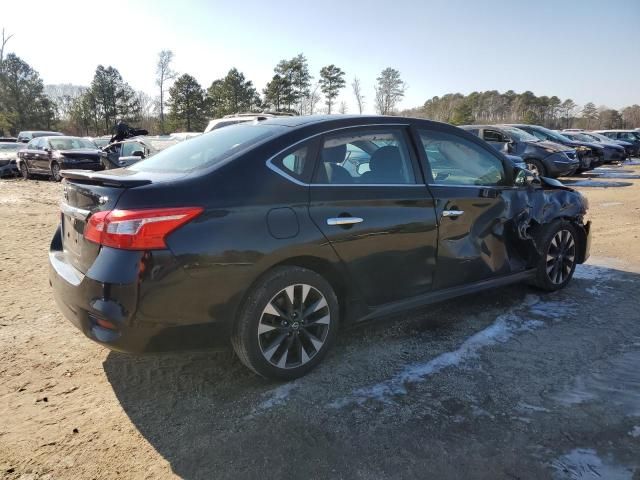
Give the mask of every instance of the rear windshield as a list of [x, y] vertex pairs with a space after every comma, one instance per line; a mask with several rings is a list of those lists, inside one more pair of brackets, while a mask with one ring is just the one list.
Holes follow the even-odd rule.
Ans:
[[15, 143], [8, 143], [4, 144], [0, 144], [0, 152], [15, 151], [16, 151], [20, 148], [23, 148], [23, 146], [19, 144]]
[[137, 171], [185, 172], [211, 166], [220, 163], [234, 155], [245, 151], [269, 138], [281, 133], [287, 127], [261, 125], [239, 124], [212, 131], [191, 139], [187, 142], [181, 142], [149, 158], [134, 164], [127, 168]]

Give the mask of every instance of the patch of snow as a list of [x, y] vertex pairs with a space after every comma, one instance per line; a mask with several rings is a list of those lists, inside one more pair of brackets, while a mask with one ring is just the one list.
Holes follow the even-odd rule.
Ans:
[[548, 413], [551, 411], [550, 410], [544, 407], [529, 404], [525, 403], [520, 403], [518, 406], [518, 410], [523, 411], [528, 411], [541, 412]]
[[[554, 320], [566, 317], [570, 312], [570, 306], [559, 302], [550, 302], [553, 306], [546, 307], [539, 297], [534, 295], [527, 295], [522, 306], [515, 307], [505, 313], [498, 316], [494, 323], [465, 340], [459, 348], [453, 351], [443, 353], [426, 362], [419, 362], [408, 365], [389, 379], [372, 386], [354, 390], [351, 394], [346, 397], [336, 400], [329, 405], [334, 408], [341, 408], [351, 404], [363, 405], [366, 401], [373, 400], [388, 404], [393, 403], [393, 397], [406, 394], [408, 385], [423, 381], [430, 376], [437, 374], [448, 368], [458, 366], [470, 360], [478, 358], [479, 352], [486, 347], [505, 342], [517, 334], [541, 328], [545, 323], [539, 320], [529, 319], [519, 313], [524, 308], [524, 314], [532, 314]], [[553, 309], [560, 309], [559, 313]]]
[[296, 382], [291, 382], [279, 386], [262, 394], [263, 400], [254, 410], [254, 414], [266, 411], [274, 407], [282, 405], [286, 403], [290, 394], [297, 386]]
[[584, 480], [593, 479], [622, 480], [632, 480], [633, 476], [633, 469], [602, 460], [593, 449], [575, 449], [553, 461], [551, 465], [554, 470], [553, 478], [559, 480]]

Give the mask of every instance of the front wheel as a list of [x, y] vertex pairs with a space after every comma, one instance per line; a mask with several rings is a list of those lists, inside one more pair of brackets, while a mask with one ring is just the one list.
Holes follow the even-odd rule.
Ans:
[[278, 267], [264, 276], [250, 293], [242, 308], [232, 335], [232, 342], [235, 352], [243, 363], [256, 373], [265, 377], [283, 380], [289, 380], [303, 376], [317, 365], [327, 353], [336, 336], [339, 322], [339, 309], [337, 297], [330, 284], [321, 276], [315, 272], [299, 267]]
[[24, 180], [28, 180], [30, 178], [30, 174], [27, 166], [24, 162], [20, 162], [20, 168], [19, 166], [20, 173], [22, 177]]
[[539, 160], [535, 159], [528, 159], [525, 161], [527, 169], [533, 173], [537, 176], [546, 176], [546, 170], [543, 164]]
[[556, 221], [543, 229], [537, 240], [542, 247], [542, 251], [537, 263], [536, 277], [534, 282], [536, 286], [544, 290], [553, 291], [563, 288], [569, 283], [575, 271], [578, 254], [578, 238], [576, 228], [573, 224], [565, 221]]
[[60, 174], [60, 166], [58, 163], [54, 162], [51, 165], [51, 176], [54, 181], [59, 182], [63, 179], [62, 178]]

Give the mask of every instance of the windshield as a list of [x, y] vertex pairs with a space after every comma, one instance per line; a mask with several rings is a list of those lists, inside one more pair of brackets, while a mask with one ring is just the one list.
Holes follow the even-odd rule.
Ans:
[[539, 130], [549, 137], [556, 140], [561, 142], [570, 141], [568, 137], [561, 134], [552, 130], [543, 127], [539, 127], [538, 130]]
[[49, 139], [49, 143], [52, 149], [57, 150], [67, 150], [90, 149], [96, 149], [97, 147], [92, 141], [81, 138], [69, 138], [61, 137], [59, 138], [53, 138]]
[[505, 127], [504, 130], [512, 137], [519, 141], [538, 142], [539, 140], [538, 138], [520, 129], [513, 127]]
[[187, 142], [181, 142], [155, 155], [133, 165], [129, 168], [136, 171], [153, 171], [184, 172], [204, 168], [220, 163], [236, 154], [243, 152], [269, 138], [281, 133], [286, 127], [276, 126], [244, 124], [239, 124], [220, 129], [216, 129], [208, 133], [192, 139]]
[[580, 133], [576, 133], [578, 134], [573, 134], [572, 137], [573, 138], [580, 141], [591, 142], [593, 142], [593, 139], [588, 136], [588, 135]]
[[10, 152], [17, 151], [21, 145], [16, 143], [8, 143], [6, 144], [0, 144], [0, 152]]
[[588, 137], [599, 142], [609, 142], [612, 140], [611, 139], [605, 136], [596, 133], [590, 132], [591, 133], [587, 133], [583, 134], [583, 135]]

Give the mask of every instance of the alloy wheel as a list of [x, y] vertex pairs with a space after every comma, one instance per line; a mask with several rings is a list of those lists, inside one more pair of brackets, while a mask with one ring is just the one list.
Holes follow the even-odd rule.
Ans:
[[558, 231], [553, 237], [549, 245], [546, 257], [546, 269], [547, 275], [551, 282], [557, 285], [562, 284], [570, 275], [575, 262], [576, 248], [576, 244], [572, 233], [568, 230], [563, 229]]
[[539, 176], [540, 174], [539, 170], [536, 164], [532, 162], [527, 162], [526, 165], [527, 169], [532, 172], [535, 176]]
[[276, 367], [286, 369], [299, 367], [310, 361], [322, 348], [327, 338], [331, 324], [331, 314], [326, 298], [318, 289], [306, 284], [294, 284], [283, 289], [271, 298], [263, 310], [258, 326], [258, 340], [261, 353], [267, 361]]
[[51, 167], [52, 176], [55, 181], [59, 181], [61, 180], [60, 171], [60, 166], [56, 163], [54, 163]]

